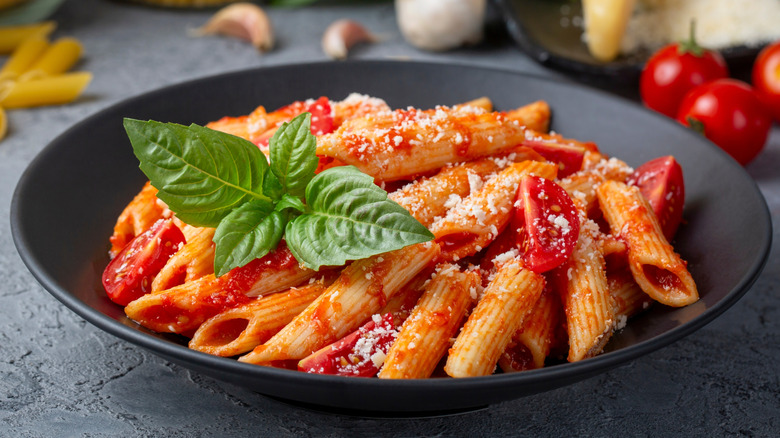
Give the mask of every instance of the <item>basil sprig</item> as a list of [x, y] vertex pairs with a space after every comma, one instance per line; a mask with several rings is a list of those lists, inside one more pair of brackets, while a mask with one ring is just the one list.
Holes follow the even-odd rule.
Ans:
[[214, 271], [220, 276], [274, 250], [283, 237], [297, 261], [314, 270], [324, 265], [337, 266], [355, 260], [431, 240], [434, 236], [401, 206], [388, 198], [386, 192], [373, 183], [373, 178], [352, 166], [335, 167], [317, 174], [316, 137], [310, 133], [311, 114], [303, 113], [280, 127], [270, 141], [270, 166], [261, 150], [247, 140], [193, 124], [189, 126], [125, 118], [124, 125], [141, 169], [158, 190], [158, 196], [182, 221], [195, 226], [216, 227]]

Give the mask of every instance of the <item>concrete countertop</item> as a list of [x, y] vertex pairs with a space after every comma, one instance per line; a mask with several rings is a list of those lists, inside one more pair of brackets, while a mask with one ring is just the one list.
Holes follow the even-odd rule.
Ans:
[[[645, 436], [718, 436], [723, 435], [774, 436], [780, 429], [780, 255], [775, 244], [763, 274], [743, 299], [712, 323], [681, 341], [613, 370], [577, 384], [460, 415], [440, 418], [387, 420], [349, 417], [303, 409], [191, 372], [99, 330], [60, 304], [35, 281], [20, 259], [13, 244], [8, 220], [13, 190], [25, 167], [47, 143], [78, 121], [128, 97], [185, 80], [247, 68], [327, 59], [320, 49], [320, 36], [330, 22], [345, 17], [357, 19], [383, 38], [380, 44], [358, 47], [350, 56], [355, 59], [402, 59], [450, 61], [563, 77], [532, 62], [499, 33], [481, 46], [444, 53], [426, 53], [406, 45], [397, 29], [392, 3], [373, 2], [299, 9], [269, 9], [278, 40], [277, 49], [262, 56], [242, 41], [215, 37], [191, 38], [187, 31], [203, 24], [213, 11], [183, 11], [149, 8], [117, 1], [82, 0], [65, 2], [52, 18], [60, 24], [55, 36], [74, 36], [84, 44], [85, 56], [76, 69], [92, 71], [95, 79], [79, 102], [65, 106], [9, 111], [10, 132], [0, 144], [0, 218], [0, 272], [0, 436], [18, 437], [79, 436], [381, 436]], [[773, 217], [775, 242], [780, 240], [780, 130], [776, 124], [765, 152], [746, 168], [766, 197]]]

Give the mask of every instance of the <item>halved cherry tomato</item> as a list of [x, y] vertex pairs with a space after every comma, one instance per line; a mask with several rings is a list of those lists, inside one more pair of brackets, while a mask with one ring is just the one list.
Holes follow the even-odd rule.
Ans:
[[685, 195], [683, 175], [681, 167], [672, 156], [664, 156], [652, 160], [638, 167], [628, 180], [629, 184], [636, 185], [652, 207], [658, 219], [666, 238], [671, 241], [681, 221]]
[[697, 87], [687, 94], [680, 107], [677, 119], [680, 123], [690, 127], [704, 135], [743, 165], [747, 164], [760, 153], [764, 146], [771, 126], [771, 116], [750, 86], [743, 82], [732, 79], [719, 79]]
[[[537, 176], [525, 176], [521, 182], [517, 197], [520, 205], [516, 209], [522, 208], [523, 212], [525, 237], [522, 245], [525, 249], [523, 260], [527, 268], [537, 273], [542, 273], [550, 270], [560, 265], [568, 259], [577, 241], [579, 234], [579, 217], [575, 206], [566, 191], [554, 182]], [[514, 214], [519, 214], [517, 209]]]
[[754, 64], [752, 72], [752, 84], [762, 101], [773, 116], [776, 121], [780, 123], [780, 40], [761, 50]]
[[[334, 118], [333, 111], [328, 98], [323, 96], [315, 101], [297, 102], [281, 108], [276, 112], [283, 112], [289, 114], [288, 121], [302, 113], [307, 112], [311, 113], [311, 121], [310, 130], [313, 135], [323, 135], [333, 132], [334, 128]], [[255, 141], [258, 146], [267, 146], [273, 134], [273, 130]]]
[[169, 219], [160, 219], [147, 230], [128, 243], [107, 266], [102, 276], [102, 282], [109, 298], [116, 303], [124, 306], [149, 292], [152, 280], [159, 272], [170, 258], [186, 240], [180, 229]]
[[371, 377], [377, 374], [389, 349], [397, 335], [393, 322], [393, 316], [390, 312], [380, 317], [377, 315], [359, 329], [332, 344], [326, 346], [300, 361], [298, 365], [298, 370], [310, 373], [365, 377]]
[[690, 40], [685, 42], [668, 45], [656, 52], [647, 62], [640, 76], [640, 95], [645, 106], [673, 118], [677, 115], [681, 103], [687, 93], [697, 86], [716, 79], [729, 77], [728, 69], [724, 59], [719, 53], [704, 49], [696, 44], [694, 36], [695, 31], [692, 25]]
[[529, 147], [546, 159], [551, 162], [558, 163], [559, 168], [558, 173], [558, 178], [564, 178], [581, 169], [585, 152], [584, 148], [576, 146], [548, 140], [525, 140], [522, 145]]

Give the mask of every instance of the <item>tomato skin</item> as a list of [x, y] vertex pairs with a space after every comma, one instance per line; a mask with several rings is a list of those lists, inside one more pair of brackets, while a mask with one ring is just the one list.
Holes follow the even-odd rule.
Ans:
[[[316, 100], [307, 102], [299, 101], [283, 107], [275, 112], [284, 113], [289, 116], [288, 121], [305, 112], [311, 113], [311, 121], [310, 130], [313, 135], [322, 135], [330, 133], [334, 131], [334, 114], [328, 98], [323, 96]], [[275, 131], [270, 131], [254, 141], [259, 146], [267, 147], [272, 136]]]
[[758, 155], [765, 145], [771, 125], [771, 118], [768, 112], [750, 86], [740, 81], [732, 79], [721, 79], [707, 83], [694, 89], [684, 99], [676, 119], [684, 125], [691, 126], [699, 132], [700, 128], [705, 136], [728, 153], [741, 164], [745, 165]]
[[128, 243], [107, 266], [102, 276], [102, 282], [109, 298], [116, 303], [124, 306], [149, 292], [148, 288], [152, 280], [184, 242], [185, 238], [180, 229], [169, 219], [160, 219], [147, 230]]
[[546, 159], [551, 162], [557, 163], [559, 167], [558, 178], [564, 178], [580, 170], [581, 170], [585, 152], [585, 149], [580, 147], [547, 140], [525, 140], [522, 145], [529, 147]]
[[754, 64], [752, 72], [752, 84], [759, 97], [773, 116], [776, 121], [780, 122], [780, 40], [763, 49], [759, 54]]
[[628, 182], [639, 187], [641, 193], [648, 201], [652, 207], [667, 240], [671, 240], [682, 220], [682, 213], [685, 195], [683, 175], [681, 167], [672, 156], [665, 156], [651, 160], [637, 168], [633, 174], [629, 177]]
[[[328, 345], [313, 353], [299, 362], [298, 367], [299, 371], [310, 373], [365, 377], [371, 377], [377, 374], [379, 369], [371, 358], [375, 353], [387, 354], [397, 335], [393, 321], [393, 316], [390, 312], [377, 319], [372, 319], [357, 330], [332, 344]], [[365, 346], [359, 348], [358, 344], [361, 340], [369, 345], [368, 357], [363, 357], [357, 353], [356, 348], [365, 349]]]
[[518, 192], [518, 198], [523, 205], [525, 239], [523, 259], [525, 267], [537, 273], [541, 273], [554, 269], [566, 261], [571, 254], [577, 241], [579, 234], [580, 225], [578, 212], [571, 199], [564, 189], [554, 182], [537, 176], [525, 176], [521, 182]]
[[686, 94], [695, 87], [710, 81], [721, 78], [727, 78], [729, 74], [724, 58], [717, 52], [702, 50], [702, 55], [698, 56], [690, 51], [684, 50], [678, 42], [664, 47], [655, 53], [646, 63], [640, 76], [640, 96], [645, 106], [672, 118], [676, 117], [680, 105]]

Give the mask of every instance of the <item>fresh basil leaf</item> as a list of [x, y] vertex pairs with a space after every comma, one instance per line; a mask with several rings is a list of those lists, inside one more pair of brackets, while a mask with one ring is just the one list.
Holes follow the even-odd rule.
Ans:
[[252, 200], [235, 209], [222, 220], [217, 227], [213, 239], [215, 246], [214, 268], [216, 276], [218, 277], [237, 267], [243, 266], [255, 259], [262, 257], [277, 247], [282, 237], [288, 218], [288, 213], [274, 210], [274, 204], [266, 201]]
[[290, 121], [283, 124], [275, 133], [269, 142], [270, 154], [270, 169], [280, 183], [284, 192], [299, 197], [303, 197], [308, 183], [313, 178], [319, 162], [316, 153], [316, 138], [311, 132], [311, 114], [307, 112], [299, 115]]
[[263, 186], [263, 193], [272, 199], [278, 200], [283, 196], [284, 190], [281, 184], [275, 175], [271, 172], [267, 172], [264, 179]]
[[284, 194], [282, 198], [277, 202], [275, 206], [275, 210], [278, 211], [293, 210], [298, 213], [306, 213], [307, 209], [306, 205], [298, 198], [288, 194]]
[[177, 124], [135, 120], [125, 118], [124, 125], [141, 169], [159, 191], [158, 195], [180, 219], [191, 225], [216, 227], [231, 210], [250, 200], [271, 201], [263, 192], [263, 181], [269, 167], [265, 157], [259, 149], [250, 142], [235, 136], [196, 125], [185, 126]]
[[353, 166], [344, 166], [328, 169], [315, 176], [306, 188], [305, 197], [310, 212], [299, 216], [286, 224], [285, 239], [289, 248], [298, 261], [315, 270], [324, 265], [342, 265], [348, 260], [360, 259], [433, 239], [433, 234], [402, 207], [388, 198], [386, 192], [374, 184], [373, 178], [361, 172]]

